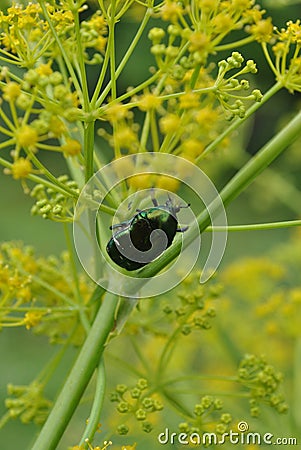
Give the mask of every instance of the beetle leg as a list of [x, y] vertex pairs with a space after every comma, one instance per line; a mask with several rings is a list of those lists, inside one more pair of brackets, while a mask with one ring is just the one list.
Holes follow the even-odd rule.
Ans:
[[130, 222], [131, 221], [128, 220], [124, 221], [120, 223], [111, 225], [109, 228], [111, 229], [109, 230], [113, 230], [117, 228], [127, 228], [125, 227], [129, 226]]
[[183, 226], [185, 227], [177, 228], [177, 230], [175, 231], [179, 232], [183, 232], [188, 231], [186, 230], [190, 227], [187, 226]]
[[158, 202], [155, 197], [155, 193], [154, 188], [151, 188], [151, 199], [154, 206], [157, 207], [159, 205]]

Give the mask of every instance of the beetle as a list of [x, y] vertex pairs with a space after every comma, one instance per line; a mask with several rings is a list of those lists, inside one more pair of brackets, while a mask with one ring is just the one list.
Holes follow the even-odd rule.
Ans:
[[189, 204], [184, 206], [175, 205], [170, 196], [164, 205], [159, 205], [156, 199], [152, 197], [153, 207], [142, 210], [137, 210], [136, 214], [129, 220], [109, 227], [113, 230], [118, 229], [113, 234], [106, 247], [106, 250], [110, 258], [118, 265], [128, 271], [134, 271], [148, 264], [162, 254], [166, 248], [170, 247], [177, 232], [182, 232], [186, 231], [188, 227], [180, 228], [178, 226], [177, 214], [181, 208], [185, 208], [190, 206]]

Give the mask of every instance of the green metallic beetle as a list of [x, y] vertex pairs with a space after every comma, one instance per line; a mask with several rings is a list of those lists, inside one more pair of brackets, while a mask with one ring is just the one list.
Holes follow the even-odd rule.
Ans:
[[134, 271], [148, 264], [162, 254], [172, 243], [177, 232], [183, 232], [188, 228], [178, 228], [177, 214], [181, 208], [188, 207], [191, 205], [181, 206], [174, 205], [170, 196], [164, 205], [159, 205], [156, 199], [152, 197], [153, 207], [142, 210], [138, 210], [132, 219], [110, 227], [112, 230], [117, 229], [108, 243], [106, 249], [109, 256], [119, 266], [129, 271]]

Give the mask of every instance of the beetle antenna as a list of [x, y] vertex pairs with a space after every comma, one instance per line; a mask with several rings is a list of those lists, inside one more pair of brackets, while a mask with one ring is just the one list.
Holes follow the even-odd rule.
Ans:
[[181, 209], [188, 208], [192, 205], [189, 203], [185, 204], [187, 205], [179, 205], [180, 210]]
[[158, 206], [158, 202], [156, 198], [155, 197], [155, 190], [153, 186], [151, 189], [151, 199], [154, 206], [156, 207]]

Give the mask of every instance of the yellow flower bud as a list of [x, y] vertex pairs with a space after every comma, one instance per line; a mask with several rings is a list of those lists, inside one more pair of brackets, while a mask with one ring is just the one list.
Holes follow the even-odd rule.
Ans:
[[81, 153], [81, 146], [80, 142], [74, 139], [67, 139], [65, 144], [62, 145], [61, 148], [63, 152], [66, 157], [71, 156], [75, 156]]
[[27, 159], [21, 157], [13, 163], [12, 166], [11, 172], [14, 179], [19, 179], [27, 177], [32, 171], [33, 168], [31, 162]]
[[19, 84], [15, 82], [8, 82], [3, 88], [3, 98], [7, 101], [13, 101], [17, 98], [18, 98], [21, 93], [21, 88]]
[[37, 143], [38, 139], [38, 134], [36, 130], [32, 127], [28, 125], [24, 125], [17, 130], [16, 135], [17, 142], [20, 146], [25, 147], [33, 146]]
[[166, 134], [170, 133], [175, 132], [179, 129], [180, 123], [180, 117], [175, 114], [167, 114], [167, 115], [161, 118], [159, 122], [160, 129], [162, 133]]

